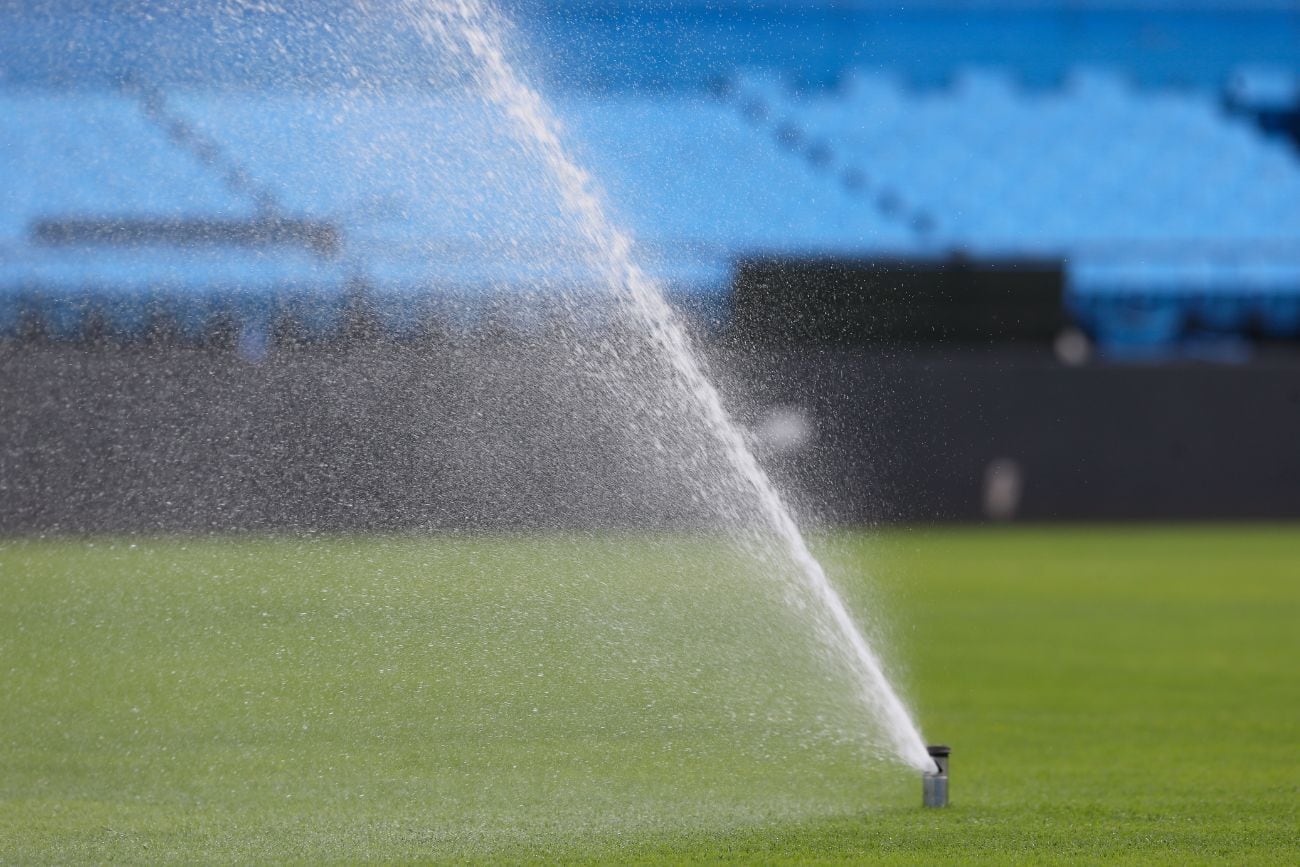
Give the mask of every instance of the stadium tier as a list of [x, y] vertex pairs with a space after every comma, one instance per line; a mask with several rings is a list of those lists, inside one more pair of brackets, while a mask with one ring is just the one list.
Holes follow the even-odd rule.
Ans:
[[[286, 313], [296, 316], [310, 291], [318, 296], [305, 330], [326, 334], [359, 292], [386, 327], [410, 332], [439, 304], [450, 309], [502, 290], [534, 293], [593, 282], [535, 159], [508, 134], [509, 124], [478, 103], [435, 96], [385, 96], [382, 100], [278, 94], [149, 96], [123, 93], [92, 97], [51, 94], [10, 97], [10, 108], [25, 119], [7, 132], [18, 141], [6, 151], [6, 172], [24, 180], [9, 193], [0, 287], [6, 302], [2, 325], [10, 334], [34, 320], [50, 336], [75, 336], [92, 316], [130, 334], [161, 314], [189, 333], [233, 318], [241, 328], [267, 328]], [[794, 252], [854, 255], [868, 249], [906, 247], [906, 233], [772, 147], [724, 103], [704, 95], [653, 99], [566, 98], [557, 108], [625, 222], [645, 241], [647, 266], [689, 305], [708, 307], [727, 289], [730, 261], [740, 253]], [[332, 244], [313, 244], [314, 236], [283, 231], [286, 224], [327, 226], [337, 236]]]
[[740, 74], [727, 92], [737, 109], [812, 168], [856, 193], [862, 206], [917, 229], [929, 250], [975, 259], [1060, 260], [1065, 265], [1069, 311], [1102, 343], [1120, 350], [1163, 346], [1198, 332], [1295, 336], [1300, 302], [1300, 160], [1292, 144], [1226, 112], [1216, 95], [1195, 90], [1135, 90], [1114, 74], [1075, 72], [1060, 89], [1024, 90], [1009, 75], [970, 69], [942, 89], [914, 90], [883, 74], [850, 73], [839, 88], [797, 94], [787, 83], [767, 73]]
[[[1294, 337], [1300, 329], [1300, 162], [1292, 145], [1230, 110], [1224, 97], [1203, 90], [1136, 89], [1114, 74], [1074, 71], [1059, 88], [1027, 89], [1006, 71], [962, 70], [946, 88], [917, 88], [882, 74], [853, 69], [834, 87], [797, 90], [791, 77], [741, 71], [722, 94], [562, 95], [556, 110], [619, 218], [642, 243], [648, 266], [682, 299], [720, 316], [735, 261], [769, 258], [1056, 260], [1065, 263], [1067, 308], [1100, 343], [1120, 350], [1165, 346], [1201, 332]], [[220, 325], [263, 332], [287, 316], [307, 336], [335, 331], [351, 304], [364, 303], [387, 330], [410, 334], [431, 316], [504, 291], [538, 293], [593, 282], [533, 155], [519, 149], [506, 121], [466, 98], [410, 93], [370, 98], [257, 92], [157, 92], [129, 86], [112, 94], [10, 90], [0, 97], [5, 204], [0, 216], [0, 329], [11, 334], [33, 327], [55, 338], [77, 336], [93, 321], [131, 335], [163, 317], [189, 335]], [[1234, 80], [1237, 103], [1286, 105], [1288, 78], [1257, 73]]]

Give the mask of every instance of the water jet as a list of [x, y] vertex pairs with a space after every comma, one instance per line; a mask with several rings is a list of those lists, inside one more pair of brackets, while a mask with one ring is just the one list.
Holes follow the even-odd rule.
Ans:
[[926, 750], [934, 762], [934, 769], [923, 774], [923, 805], [929, 808], [948, 807], [948, 779], [949, 759], [951, 748], [946, 745], [929, 745]]
[[[694, 426], [688, 446], [691, 454], [717, 454], [719, 467], [710, 482], [733, 526], [743, 529], [766, 569], [782, 578], [789, 605], [809, 612], [820, 643], [851, 678], [860, 705], [880, 723], [891, 752], [904, 763], [923, 771], [933, 766], [917, 726], [885, 673], [883, 665], [808, 545], [785, 500], [751, 450], [745, 435], [732, 419], [715, 384], [710, 380], [678, 315], [667, 302], [662, 286], [638, 265], [633, 238], [612, 220], [601, 190], [570, 153], [560, 122], [552, 107], [511, 62], [502, 18], [487, 0], [399, 0], [415, 30], [427, 44], [462, 62], [476, 98], [505, 121], [507, 132], [548, 181], [547, 195], [564, 215], [566, 246], [571, 244], [577, 260], [600, 287], [610, 320], [604, 342], [609, 343], [617, 333], [624, 345], [649, 347], [658, 367], [656, 376], [628, 378], [628, 399], [656, 408], [660, 418], [691, 419]], [[608, 383], [621, 375], [617, 353], [597, 374]]]

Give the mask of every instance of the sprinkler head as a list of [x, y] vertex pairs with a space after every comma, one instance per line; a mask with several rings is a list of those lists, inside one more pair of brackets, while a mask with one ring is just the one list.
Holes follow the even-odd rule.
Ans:
[[937, 769], [923, 774], [923, 806], [928, 807], [946, 807], [948, 803], [948, 778], [949, 758], [951, 750], [947, 745], [932, 745], [927, 747], [927, 751], [935, 763]]

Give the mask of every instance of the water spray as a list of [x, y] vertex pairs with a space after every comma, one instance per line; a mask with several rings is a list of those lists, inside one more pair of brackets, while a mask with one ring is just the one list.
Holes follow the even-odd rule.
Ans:
[[479, 95], [502, 111], [512, 124], [513, 137], [544, 165], [557, 201], [571, 219], [574, 236], [585, 248], [584, 257], [633, 324], [656, 344], [664, 361], [670, 364], [681, 405], [700, 415], [723, 450], [735, 475], [736, 492], [747, 498], [801, 578], [802, 588], [816, 607], [820, 625], [854, 672], [863, 705], [880, 721], [896, 755], [921, 771], [933, 766], [917, 727], [886, 676], [882, 665], [805, 540], [783, 498], [753, 454], [742, 431], [731, 418], [718, 391], [704, 371], [688, 337], [658, 283], [635, 263], [632, 238], [610, 221], [601, 194], [588, 174], [575, 162], [564, 143], [558, 118], [543, 98], [512, 66], [494, 7], [488, 0], [403, 0], [417, 31], [429, 44], [469, 60]]
[[946, 807], [948, 803], [948, 780], [949, 758], [951, 750], [948, 745], [931, 745], [926, 748], [929, 755], [933, 759], [935, 767], [933, 771], [928, 771], [923, 774], [923, 805], [928, 808]]

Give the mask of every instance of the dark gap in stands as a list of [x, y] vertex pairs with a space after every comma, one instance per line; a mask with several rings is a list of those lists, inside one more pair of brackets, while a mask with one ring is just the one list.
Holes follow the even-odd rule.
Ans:
[[930, 261], [823, 259], [753, 259], [739, 263], [733, 295], [733, 328], [738, 337], [762, 344], [812, 343], [840, 345], [966, 343], [1049, 343], [1068, 324], [1062, 301], [1064, 278], [1060, 261], [1033, 260], [975, 261], [954, 258]]

